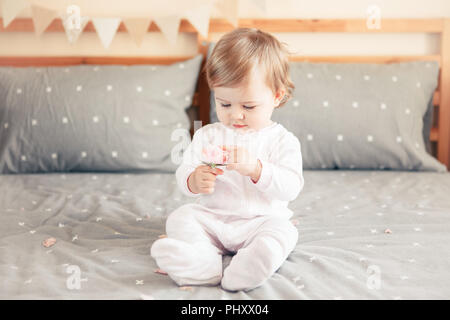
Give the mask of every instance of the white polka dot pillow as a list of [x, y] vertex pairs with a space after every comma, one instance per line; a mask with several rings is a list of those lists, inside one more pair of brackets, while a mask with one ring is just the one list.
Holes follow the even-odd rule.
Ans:
[[302, 152], [305, 169], [381, 169], [435, 171], [446, 171], [445, 167], [427, 152], [427, 146], [432, 117], [432, 97], [437, 85], [439, 68], [436, 62], [416, 62], [385, 64], [339, 64], [317, 63], [291, 63], [291, 75], [296, 87], [293, 97], [286, 105], [274, 112], [273, 120], [280, 122], [300, 139], [302, 146]]
[[171, 158], [172, 149], [180, 141], [171, 141], [172, 133], [179, 128], [189, 130], [190, 122], [185, 110], [191, 105], [203, 56], [199, 55], [189, 60], [171, 65], [100, 66], [86, 65], [63, 67], [20, 68], [0, 67], [0, 173], [25, 173], [67, 171], [119, 171], [150, 170], [174, 172], [178, 166]]
[[[275, 109], [271, 120], [279, 122], [298, 137], [301, 143], [304, 169], [381, 169], [435, 171], [446, 171], [446, 167], [429, 154], [429, 137], [433, 113], [432, 97], [438, 81], [438, 64], [434, 62], [416, 62], [385, 64], [339, 64], [299, 62], [290, 64], [290, 73], [296, 88], [292, 99], [279, 109]], [[213, 97], [212, 98], [211, 122], [217, 121]]]

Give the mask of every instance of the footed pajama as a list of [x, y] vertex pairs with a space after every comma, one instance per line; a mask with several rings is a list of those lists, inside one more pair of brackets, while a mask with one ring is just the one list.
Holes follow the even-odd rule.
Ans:
[[[289, 220], [293, 213], [288, 207], [288, 202], [294, 200], [302, 190], [304, 184], [300, 141], [280, 124], [274, 123], [270, 126], [257, 131], [246, 133], [238, 133], [219, 122], [204, 126], [196, 131], [192, 142], [183, 153], [183, 160], [176, 172], [177, 183], [183, 194], [196, 200], [192, 203], [183, 205], [172, 212], [167, 218], [166, 229], [167, 238], [159, 239], [152, 244], [151, 253], [159, 267], [163, 270], [179, 285], [216, 285], [220, 283], [225, 290], [249, 290], [259, 286], [277, 270], [295, 247], [298, 236], [297, 230]], [[224, 169], [224, 174], [217, 176], [214, 192], [210, 194], [193, 194], [187, 186], [187, 179], [197, 166], [202, 165], [202, 150], [210, 145], [237, 145], [245, 148], [261, 162], [262, 168], [259, 180], [255, 183], [247, 176], [243, 176], [236, 171]], [[222, 258], [223, 254], [235, 254], [226, 269], [222, 272]]]
[[[187, 204], [178, 208], [169, 215], [166, 225], [167, 238], [156, 240], [151, 249], [151, 254], [156, 260], [159, 267], [166, 272], [179, 285], [216, 285], [221, 283], [223, 288], [229, 290], [249, 290], [259, 286], [277, 270], [295, 247], [298, 237], [297, 230], [289, 220], [271, 215], [266, 215], [250, 218], [243, 218], [231, 215], [219, 215], [197, 204]], [[235, 254], [229, 265], [222, 275], [222, 257], [226, 254]]]

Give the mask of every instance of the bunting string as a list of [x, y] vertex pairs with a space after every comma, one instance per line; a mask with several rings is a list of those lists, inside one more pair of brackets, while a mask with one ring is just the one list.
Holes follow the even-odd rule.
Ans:
[[[203, 38], [208, 36], [210, 18], [213, 11], [221, 13], [235, 28], [238, 24], [238, 18], [239, 0], [172, 0], [176, 1], [182, 1], [183, 5], [177, 8], [173, 8], [176, 12], [153, 16], [149, 16], [127, 17], [90, 17], [83, 15], [82, 8], [76, 5], [70, 5], [59, 10], [50, 9], [33, 3], [29, 0], [0, 0], [3, 17], [3, 27], [5, 28], [19, 15], [26, 9], [31, 9], [31, 16], [34, 26], [35, 33], [39, 38], [55, 18], [61, 18], [67, 39], [70, 44], [75, 44], [88, 22], [92, 21], [96, 32], [104, 48], [109, 48], [122, 21], [130, 36], [137, 45], [141, 45], [152, 21], [157, 25], [164, 37], [172, 45], [176, 45], [179, 27], [182, 19], [188, 20]], [[266, 0], [251, 0], [255, 7], [264, 13], [268, 10]]]

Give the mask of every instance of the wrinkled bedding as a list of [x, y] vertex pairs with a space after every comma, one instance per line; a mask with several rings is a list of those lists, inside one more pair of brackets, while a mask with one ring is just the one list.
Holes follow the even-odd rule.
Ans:
[[[305, 186], [298, 198], [288, 206], [294, 211], [293, 222], [299, 230], [299, 240], [296, 248], [275, 275], [262, 286], [249, 292], [227, 292], [219, 286], [179, 288], [168, 276], [155, 272], [157, 266], [149, 253], [152, 243], [165, 233], [165, 219], [170, 212], [181, 205], [195, 200], [183, 196], [177, 186], [174, 174], [154, 173], [121, 174], [91, 173], [8, 175], [0, 175], [0, 299], [358, 299], [450, 299], [450, 173], [392, 171], [326, 170], [304, 170]], [[57, 240], [53, 246], [45, 247], [42, 243], [51, 236]], [[228, 264], [231, 257], [225, 256], [224, 267]]]

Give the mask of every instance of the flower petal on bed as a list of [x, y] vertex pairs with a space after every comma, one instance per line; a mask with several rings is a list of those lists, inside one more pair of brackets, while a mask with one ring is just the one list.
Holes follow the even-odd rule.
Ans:
[[183, 286], [179, 288], [180, 290], [187, 291], [191, 291], [194, 289], [192, 287], [188, 286]]
[[42, 242], [43, 246], [47, 248], [52, 246], [56, 243], [56, 239], [52, 237], [47, 239]]
[[161, 269], [158, 268], [157, 270], [156, 268], [154, 272], [160, 274], [164, 275], [168, 275], [168, 273], [167, 273]]

